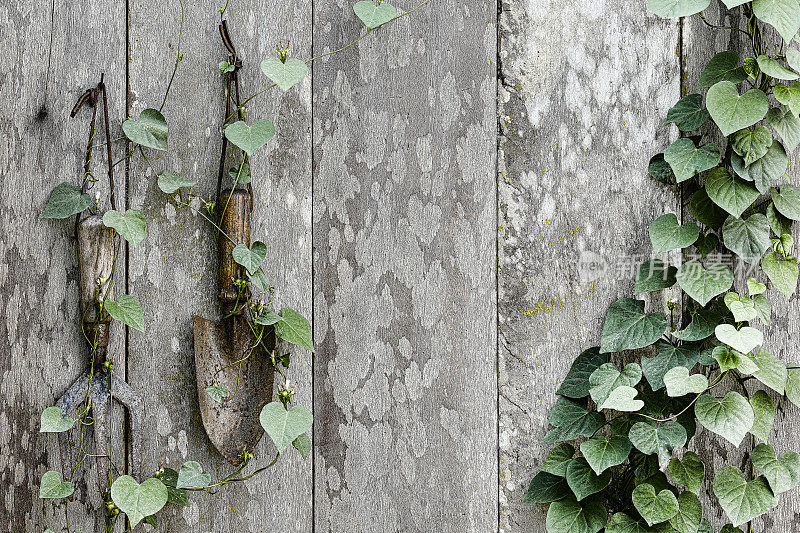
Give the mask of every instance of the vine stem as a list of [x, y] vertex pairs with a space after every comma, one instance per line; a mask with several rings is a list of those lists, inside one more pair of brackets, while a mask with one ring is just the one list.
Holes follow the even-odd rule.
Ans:
[[170, 79], [161, 104], [158, 111], [161, 112], [166, 103], [168, 95], [174, 80], [179, 64], [182, 60], [181, 51], [182, 37], [184, 22], [185, 9], [183, 0], [179, 0], [181, 8], [181, 14], [179, 32], [177, 46], [176, 60], [174, 66]]
[[662, 419], [639, 413], [634, 413], [634, 414], [654, 421], [658, 423], [662, 423], [675, 420], [690, 409], [697, 401], [699, 397], [711, 390], [720, 384], [722, 380], [728, 371], [725, 371], [719, 375], [715, 382], [708, 387], [701, 393], [697, 394], [691, 402], [686, 407], [676, 414], [666, 418]]
[[231, 477], [242, 471], [245, 465], [230, 475], [216, 483], [202, 487], [181, 487], [185, 490], [198, 491], [206, 491], [209, 489], [232, 483], [246, 481], [275, 465], [282, 453], [278, 452], [273, 460], [267, 465], [258, 469], [249, 475], [238, 478], [233, 478]]

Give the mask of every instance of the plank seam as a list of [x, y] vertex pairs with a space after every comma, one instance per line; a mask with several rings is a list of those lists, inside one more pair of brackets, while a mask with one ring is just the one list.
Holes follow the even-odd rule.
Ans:
[[[501, 453], [499, 445], [500, 437], [500, 335], [499, 331], [500, 309], [499, 293], [500, 289], [500, 241], [499, 237], [500, 215], [499, 173], [500, 169], [499, 156], [501, 148], [501, 139], [500, 134], [502, 130], [500, 122], [498, 81], [502, 79], [501, 34], [500, 21], [502, 13], [502, 0], [495, 0], [496, 53], [495, 106], [496, 128], [495, 135], [496, 141], [495, 154], [495, 226], [493, 230], [495, 237], [495, 362], [496, 396], [496, 431], [495, 435], [496, 465], [497, 480], [501, 479]], [[501, 524], [501, 503], [500, 494], [501, 486], [499, 482], [495, 492], [496, 502], [496, 526], [495, 530], [499, 533]]]
[[[310, 96], [311, 100], [310, 111], [310, 122], [311, 126], [310, 137], [310, 183], [311, 205], [311, 258], [311, 319], [312, 335], [316, 330], [316, 311], [315, 306], [316, 302], [315, 291], [315, 248], [314, 213], [315, 203], [314, 199], [315, 153], [314, 137], [315, 127], [314, 85], [315, 79], [314, 72], [316, 63], [312, 62], [310, 72]], [[311, 433], [312, 446], [311, 461], [311, 532], [315, 533], [316, 529], [316, 428], [316, 423], [312, 426]], [[316, 417], [315, 361], [318, 353], [314, 351], [311, 355], [311, 393], [312, 414]], [[316, 10], [315, 0], [310, 0], [311, 10], [311, 57], [315, 57], [315, 34], [314, 30]]]

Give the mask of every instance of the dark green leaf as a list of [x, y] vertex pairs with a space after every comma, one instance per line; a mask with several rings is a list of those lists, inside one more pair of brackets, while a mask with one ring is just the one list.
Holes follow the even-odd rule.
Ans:
[[522, 502], [526, 504], [533, 503], [540, 504], [545, 503], [549, 503], [560, 500], [572, 495], [565, 478], [541, 471], [532, 480]]
[[601, 340], [601, 353], [614, 352], [630, 349], [636, 349], [651, 345], [663, 334], [667, 326], [666, 316], [662, 313], [645, 314], [643, 301], [627, 298], [623, 298], [616, 301], [610, 308], [606, 315]]
[[167, 136], [168, 138], [168, 127], [166, 121], [161, 113], [157, 110], [148, 108], [142, 111], [138, 121], [131, 119], [124, 121], [122, 127], [126, 137], [131, 141], [142, 146], [162, 151], [166, 151], [168, 147]]
[[653, 179], [662, 183], [666, 184], [675, 183], [675, 177], [669, 164], [665, 161], [663, 152], [651, 157], [648, 167], [648, 172]]
[[721, 159], [721, 155], [719, 147], [714, 143], [710, 143], [697, 147], [692, 139], [684, 137], [676, 141], [668, 147], [664, 153], [664, 159], [671, 167], [678, 183], [688, 180], [699, 173], [712, 168], [719, 163]]
[[719, 229], [728, 217], [728, 213], [723, 209], [717, 206], [708, 196], [705, 189], [700, 189], [693, 194], [690, 200], [690, 208], [693, 216], [701, 223], [712, 228]]
[[748, 76], [744, 69], [740, 65], [740, 57], [736, 52], [730, 51], [725, 51], [716, 54], [708, 63], [701, 74], [698, 85], [701, 88], [710, 87], [721, 81], [728, 81], [737, 84], [745, 80]]
[[670, 109], [667, 115], [667, 123], [674, 123], [682, 131], [693, 131], [703, 126], [709, 117], [709, 112], [703, 107], [703, 98], [701, 94], [691, 94], [682, 98], [674, 107]]
[[608, 362], [609, 358], [608, 354], [601, 354], [598, 347], [594, 347], [586, 350], [579, 355], [573, 363], [566, 377], [557, 392], [560, 395], [576, 399], [588, 396], [590, 388], [589, 378], [593, 372], [603, 364]]
[[758, 190], [751, 184], [735, 176], [723, 167], [719, 167], [710, 173], [706, 180], [705, 188], [708, 195], [711, 200], [730, 214], [736, 217], [740, 217], [743, 212], [755, 202], [759, 195]]
[[83, 211], [93, 203], [90, 195], [86, 193], [82, 193], [80, 187], [66, 182], [60, 184], [52, 191], [41, 217], [47, 219], [64, 219]]
[[566, 473], [567, 482], [575, 497], [580, 501], [591, 495], [601, 491], [609, 485], [612, 479], [611, 471], [607, 470], [598, 476], [593, 470], [585, 458], [580, 458], [572, 459], [567, 466]]

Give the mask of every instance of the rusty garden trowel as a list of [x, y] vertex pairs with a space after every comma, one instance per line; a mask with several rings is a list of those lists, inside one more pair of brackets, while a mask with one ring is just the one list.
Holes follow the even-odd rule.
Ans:
[[[246, 295], [241, 295], [235, 281], [246, 277], [244, 268], [233, 261], [232, 252], [236, 243], [249, 246], [252, 199], [248, 191], [238, 189], [231, 192], [225, 190], [218, 200], [218, 206], [230, 197], [227, 209], [221, 222], [221, 228], [235, 243], [220, 236], [219, 253], [219, 296], [223, 318], [216, 322], [194, 316], [194, 344], [197, 385], [202, 420], [209, 438], [220, 453], [234, 466], [242, 462], [242, 453], [252, 451], [264, 433], [259, 421], [259, 413], [272, 396], [274, 369], [263, 348], [257, 344], [241, 305], [246, 299]], [[207, 387], [221, 387], [229, 391], [228, 397], [219, 402], [209, 396]]]

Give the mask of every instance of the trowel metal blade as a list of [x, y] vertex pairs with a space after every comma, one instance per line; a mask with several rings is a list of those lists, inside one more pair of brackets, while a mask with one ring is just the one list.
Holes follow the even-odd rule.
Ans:
[[[255, 447], [264, 433], [259, 420], [260, 410], [271, 400], [275, 370], [263, 349], [256, 349], [246, 362], [240, 365], [235, 363], [246, 356], [254, 340], [247, 323], [243, 317], [235, 316], [219, 322], [211, 321], [194, 316], [194, 343], [196, 375], [200, 409], [204, 426], [211, 441], [219, 452], [233, 465], [241, 464], [241, 454], [246, 451], [251, 452]], [[226, 386], [234, 398], [218, 403], [207, 394], [206, 388], [215, 384]]]

